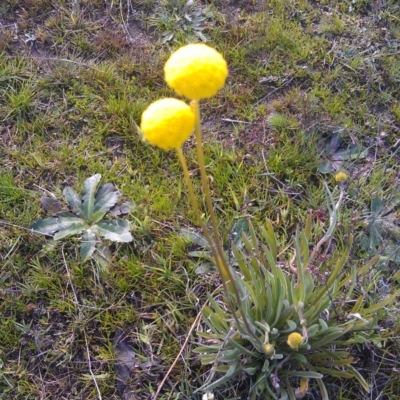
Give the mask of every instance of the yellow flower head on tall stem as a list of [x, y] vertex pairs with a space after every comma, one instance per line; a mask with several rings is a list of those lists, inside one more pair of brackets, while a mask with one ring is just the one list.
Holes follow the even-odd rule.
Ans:
[[221, 54], [214, 49], [204, 44], [190, 44], [182, 47], [173, 53], [167, 61], [164, 68], [166, 83], [179, 94], [191, 99], [196, 100], [213, 97], [224, 86], [228, 73], [227, 63]]
[[195, 115], [189, 105], [182, 101], [172, 98], [165, 98], [156, 101], [150, 104], [147, 109], [143, 112], [140, 127], [145, 137], [148, 142], [165, 150], [180, 148], [193, 131], [195, 123]]

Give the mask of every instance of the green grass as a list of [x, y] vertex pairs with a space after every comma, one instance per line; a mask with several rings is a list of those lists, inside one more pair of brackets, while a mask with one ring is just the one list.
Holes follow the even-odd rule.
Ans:
[[[109, 1], [83, 2], [77, 11], [72, 2], [28, 0], [18, 2], [9, 0], [0, 6], [0, 309], [0, 397], [7, 399], [51, 399], [60, 398], [117, 399], [114, 339], [118, 327], [124, 330], [137, 355], [134, 386], [143, 398], [150, 398], [175, 358], [209, 293], [220, 284], [215, 274], [196, 275], [197, 262], [187, 255], [187, 244], [179, 234], [181, 227], [197, 229], [177, 157], [144, 144], [137, 129], [142, 111], [154, 99], [174, 95], [163, 80], [163, 65], [172, 50], [194, 39], [194, 31], [177, 23], [182, 16], [182, 5], [158, 0], [133, 2]], [[348, 164], [349, 178], [333, 249], [342, 250], [349, 232], [357, 236], [348, 265], [359, 265], [373, 254], [359, 245], [366, 231], [362, 213], [368, 211], [372, 197], [389, 197], [390, 189], [398, 184], [398, 134], [400, 129], [399, 6], [394, 0], [377, 9], [371, 2], [245, 1], [240, 11], [229, 0], [195, 2], [208, 16], [203, 23], [210, 45], [223, 52], [231, 69], [227, 84], [217, 97], [202, 103], [206, 160], [211, 190], [225, 243], [236, 219], [249, 216], [256, 226], [269, 217], [277, 230], [282, 249], [290, 242], [297, 224], [302, 224], [308, 211], [312, 213], [321, 235], [328, 222], [322, 182], [335, 186], [332, 176], [317, 173], [320, 157], [315, 144], [317, 140], [329, 141], [335, 129], [342, 129], [343, 144], [360, 143], [369, 149], [368, 157]], [[64, 186], [80, 187], [85, 179], [99, 172], [105, 182], [113, 182], [125, 198], [138, 206], [130, 216], [135, 243], [112, 246], [113, 258], [109, 270], [102, 272], [94, 262], [80, 263], [77, 242], [69, 239], [52, 248], [47, 239], [27, 231], [31, 223], [45, 216], [39, 200], [50, 193], [61, 199]], [[357, 359], [355, 366], [373, 386], [372, 395], [396, 400], [400, 387], [395, 370], [400, 349], [397, 302], [378, 315], [380, 330], [371, 344], [347, 344]], [[194, 335], [162, 390], [159, 399], [201, 399], [192, 391], [201, 386], [208, 372], [191, 351]], [[371, 282], [358, 282], [357, 293], [366, 293], [370, 305], [379, 301], [381, 281], [388, 285], [390, 293], [399, 293], [399, 279], [391, 280], [398, 265], [390, 260], [385, 271], [371, 271]], [[359, 398], [363, 395], [356, 383], [339, 378], [332, 382], [331, 399]], [[237, 398], [247, 393], [249, 381], [239, 382], [215, 394], [217, 398]], [[192, 139], [185, 146], [189, 167], [197, 188], [201, 188]], [[173, 31], [175, 37], [162, 45], [163, 33]], [[36, 36], [35, 41], [24, 43], [26, 31]]]

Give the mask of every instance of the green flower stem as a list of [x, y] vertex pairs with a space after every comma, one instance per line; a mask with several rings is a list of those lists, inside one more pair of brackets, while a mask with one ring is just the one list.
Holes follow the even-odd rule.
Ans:
[[214, 211], [213, 205], [210, 193], [209, 181], [206, 172], [205, 168], [204, 155], [202, 145], [202, 134], [201, 129], [200, 110], [199, 101], [194, 99], [191, 103], [192, 108], [195, 114], [195, 125], [196, 145], [198, 161], [201, 175], [201, 180], [205, 196], [206, 204], [210, 217], [213, 229], [213, 232], [218, 250], [221, 258], [225, 258], [221, 243], [222, 243], [219, 233], [217, 221]]
[[211, 248], [214, 260], [221, 277], [221, 280], [228, 299], [228, 305], [240, 329], [240, 324], [235, 313], [233, 302], [232, 302], [229, 294], [233, 292], [238, 299], [240, 297], [236, 287], [233, 282], [233, 276], [231, 275], [227, 277], [225, 272], [224, 266], [214, 242], [203, 220], [202, 220], [200, 211], [190, 176], [185, 158], [181, 148], [177, 148], [176, 150], [184, 174], [185, 182], [189, 192], [190, 200], [201, 228], [206, 239]]
[[212, 225], [216, 248], [218, 256], [216, 262], [222, 282], [226, 282], [224, 286], [228, 286], [231, 290], [236, 298], [237, 306], [246, 328], [247, 333], [251, 335], [258, 343], [262, 344], [259, 339], [251, 329], [247, 318], [242, 308], [242, 301], [231, 270], [228, 265], [226, 259], [225, 254], [223, 250], [222, 243], [219, 233], [218, 226], [210, 193], [209, 181], [206, 173], [202, 143], [202, 138], [200, 112], [199, 100], [192, 100], [191, 105], [192, 109], [195, 114], [195, 129], [197, 154], [202, 184], [206, 202], [207, 209], [209, 213]]
[[[205, 237], [211, 248], [212, 253], [216, 264], [221, 275], [221, 263], [219, 262], [220, 258], [218, 251], [212, 238], [203, 220], [202, 220], [200, 211], [192, 183], [189, 173], [186, 161], [181, 148], [176, 148], [179, 160], [181, 164], [182, 169], [184, 173], [185, 182], [188, 189], [189, 193], [190, 200], [196, 215], [198, 221]], [[228, 289], [226, 280], [222, 279], [222, 282], [226, 291]]]
[[[184, 175], [185, 183], [188, 189], [190, 200], [195, 212], [198, 222], [201, 226], [204, 231], [204, 234], [213, 252], [217, 250], [216, 249], [214, 243], [202, 219], [196, 196], [195, 195], [194, 190], [189, 173], [185, 157], [182, 151], [181, 147], [176, 149], [178, 156]], [[214, 256], [218, 255], [215, 252]], [[204, 229], [203, 228], [204, 225]]]

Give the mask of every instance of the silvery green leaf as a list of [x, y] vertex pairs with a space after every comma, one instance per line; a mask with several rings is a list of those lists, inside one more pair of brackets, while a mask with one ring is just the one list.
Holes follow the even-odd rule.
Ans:
[[181, 232], [185, 239], [187, 239], [189, 242], [194, 244], [208, 251], [212, 251], [205, 237], [201, 234], [197, 232], [195, 232], [185, 228], [181, 228]]
[[63, 191], [63, 193], [68, 203], [70, 208], [73, 212], [73, 213], [82, 218], [83, 218], [82, 203], [82, 201], [78, 194], [70, 187], [65, 187]]
[[161, 44], [164, 44], [169, 41], [173, 39], [174, 38], [174, 34], [175, 33], [172, 32], [168, 33], [168, 35], [165, 35], [161, 41]]
[[101, 174], [96, 174], [91, 177], [85, 180], [82, 194], [83, 206], [82, 204], [83, 215], [86, 220], [91, 220], [94, 211], [95, 203], [95, 194], [99, 183], [101, 179]]
[[35, 233], [41, 233], [47, 235], [51, 235], [60, 230], [67, 228], [72, 225], [77, 224], [81, 224], [81, 222], [85, 222], [81, 218], [77, 217], [73, 214], [68, 212], [61, 212], [59, 217], [52, 217], [40, 220], [33, 223], [30, 227]]
[[215, 271], [215, 267], [214, 263], [210, 262], [204, 262], [202, 263], [196, 267], [195, 272], [198, 275], [209, 273]]
[[339, 150], [334, 154], [332, 156], [333, 159], [346, 160], [351, 160], [355, 159], [364, 158], [368, 155], [368, 150], [363, 148], [364, 147], [360, 145], [358, 146], [352, 146], [346, 149], [343, 149]]
[[65, 224], [66, 226], [61, 229], [59, 229], [57, 233], [54, 236], [54, 240], [59, 240], [66, 237], [80, 234], [82, 232], [86, 229], [88, 228], [88, 227], [87, 223], [83, 220], [79, 218], [77, 218], [75, 222], [71, 221], [68, 221], [71, 223]]
[[112, 184], [104, 184], [99, 190], [95, 198], [95, 204], [92, 219], [93, 222], [97, 222], [101, 220], [108, 211], [113, 207], [114, 207], [117, 202], [120, 195], [119, 193]]
[[294, 359], [301, 362], [301, 363], [306, 364], [307, 364], [307, 359], [303, 354], [299, 353], [295, 353], [292, 357], [292, 359]]
[[264, 356], [256, 351], [252, 351], [241, 345], [236, 341], [230, 338], [229, 343], [231, 346], [236, 348], [241, 351], [242, 354], [246, 354], [246, 355], [255, 359], [262, 359]]
[[220, 378], [212, 383], [207, 385], [204, 385], [201, 389], [205, 391], [209, 391], [214, 389], [224, 384], [235, 377], [242, 372], [242, 368], [240, 364], [238, 364], [239, 359], [229, 365], [229, 367], [224, 365], [220, 366], [214, 366], [214, 369], [217, 370], [223, 367], [227, 368], [225, 375]]
[[39, 220], [31, 224], [30, 229], [31, 229], [36, 233], [40, 233], [46, 235], [51, 235], [53, 234], [61, 228], [62, 228], [57, 217], [50, 217], [40, 220]]
[[382, 199], [378, 198], [373, 198], [371, 201], [371, 212], [374, 214], [373, 217], [375, 219], [377, 215], [375, 215], [381, 213], [384, 209], [385, 203]]
[[208, 365], [216, 363], [215, 362], [216, 356], [215, 354], [211, 354], [203, 353], [205, 354], [200, 354], [199, 357], [203, 365]]
[[97, 239], [95, 234], [91, 229], [87, 229], [84, 233], [82, 239], [82, 243], [80, 251], [80, 256], [82, 260], [83, 261], [87, 261], [92, 255], [95, 250], [96, 244], [96, 239]]
[[293, 332], [296, 328], [297, 326], [295, 322], [291, 320], [287, 320], [286, 322], [288, 326], [288, 328], [284, 330], [279, 331], [282, 333], [286, 333]]
[[367, 393], [371, 390], [371, 388], [359, 371], [351, 365], [345, 365], [345, 369], [347, 369], [350, 373], [354, 374], [353, 375], [358, 381], [362, 386]]
[[189, 251], [188, 254], [191, 257], [196, 258], [200, 258], [207, 259], [211, 261], [213, 260], [213, 259], [210, 253], [203, 250], [196, 250], [192, 251]]
[[193, 350], [194, 353], [205, 353], [212, 354], [219, 353], [221, 349], [221, 345], [208, 345], [206, 346], [201, 346], [197, 347], [194, 349]]
[[340, 143], [340, 133], [334, 133], [332, 137], [330, 143], [327, 144], [326, 149], [327, 153], [332, 155], [338, 150]]
[[235, 348], [233, 349], [227, 349], [220, 352], [219, 361], [229, 363], [234, 361], [240, 358], [241, 354], [241, 352], [239, 349]]
[[110, 210], [108, 214], [110, 216], [118, 216], [128, 214], [136, 208], [135, 204], [129, 201], [127, 201], [120, 204], [121, 205], [116, 205], [110, 209]]
[[325, 160], [318, 166], [317, 171], [324, 174], [334, 172], [334, 167], [333, 169], [332, 162], [329, 160]]
[[245, 367], [243, 368], [246, 373], [251, 376], [255, 375], [258, 370], [259, 370], [258, 366], [256, 367]]
[[110, 193], [116, 191], [116, 190], [115, 186], [111, 183], [105, 183], [107, 184], [103, 184], [98, 190], [95, 197], [95, 202], [97, 203], [105, 194]]
[[92, 227], [93, 231], [97, 234], [109, 240], [117, 242], [132, 242], [133, 238], [130, 232], [129, 222], [125, 220], [114, 220], [112, 221], [105, 221], [99, 222]]
[[197, 30], [196, 29], [195, 34], [202, 42], [206, 43], [208, 39], [207, 38], [201, 31]]
[[83, 219], [69, 212], [62, 212], [58, 214], [58, 218], [57, 218], [61, 227], [64, 228], [65, 228], [75, 223], [85, 222]]
[[321, 332], [323, 332], [329, 329], [329, 328], [326, 322], [321, 318], [319, 318], [319, 325], [320, 325], [322, 329], [321, 328]]
[[277, 360], [282, 359], [285, 357], [281, 354], [278, 353], [274, 354], [269, 358], [272, 360]]
[[239, 250], [243, 249], [244, 245], [242, 235], [243, 232], [247, 237], [249, 234], [249, 222], [247, 218], [239, 218], [235, 223], [230, 233], [229, 234], [229, 241], [233, 243], [238, 250]]

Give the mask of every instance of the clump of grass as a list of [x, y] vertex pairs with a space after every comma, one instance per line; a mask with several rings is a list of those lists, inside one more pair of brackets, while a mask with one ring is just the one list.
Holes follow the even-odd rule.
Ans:
[[298, 124], [293, 118], [291, 118], [284, 114], [278, 113], [274, 113], [270, 115], [269, 116], [267, 122], [271, 129], [279, 132], [288, 129], [293, 128], [297, 128]]
[[9, 90], [6, 95], [6, 114], [5, 118], [17, 118], [25, 117], [33, 110], [34, 104], [34, 100], [37, 95], [35, 91], [30, 82], [27, 82], [17, 90], [13, 89]]
[[345, 26], [345, 22], [337, 15], [329, 15], [331, 16], [326, 16], [322, 18], [318, 28], [321, 33], [325, 33], [339, 36], [340, 34], [341, 36], [344, 31]]

